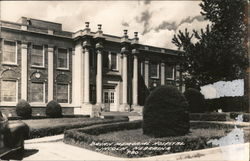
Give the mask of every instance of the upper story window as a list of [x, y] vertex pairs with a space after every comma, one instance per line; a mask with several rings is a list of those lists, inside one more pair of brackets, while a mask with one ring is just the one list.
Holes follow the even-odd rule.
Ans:
[[58, 68], [67, 69], [69, 68], [69, 54], [67, 49], [63, 49], [59, 48], [58, 51], [57, 62], [57, 66]]
[[153, 78], [159, 78], [159, 64], [155, 63], [151, 63], [150, 66], [150, 77]]
[[104, 68], [109, 68], [109, 56], [107, 52], [104, 52], [102, 56], [103, 56], [102, 59], [103, 62], [102, 63]]
[[106, 53], [108, 52], [104, 52], [103, 57], [103, 66], [104, 68], [108, 68], [110, 70], [118, 70], [118, 60], [117, 60], [118, 58], [116, 53], [110, 52]]
[[172, 66], [166, 66], [166, 78], [169, 79], [174, 80], [174, 67]]
[[110, 55], [111, 59], [110, 57], [111, 60], [110, 63], [110, 69], [113, 70], [117, 70], [117, 54], [115, 53], [111, 53]]
[[3, 52], [3, 60], [2, 58], [3, 63], [12, 64], [17, 64], [17, 46], [16, 42], [12, 41], [14, 42], [10, 41], [4, 41]]
[[31, 54], [31, 65], [33, 66], [44, 67], [44, 50], [43, 46], [39, 45], [33, 45], [32, 51]]
[[1, 101], [4, 102], [17, 102], [17, 80], [2, 80], [1, 85]]

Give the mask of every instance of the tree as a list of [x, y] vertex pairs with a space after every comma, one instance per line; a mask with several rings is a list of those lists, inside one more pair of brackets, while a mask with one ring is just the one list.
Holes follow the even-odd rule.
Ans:
[[[182, 69], [184, 73], [188, 73], [183, 77], [187, 86], [196, 88], [207, 84], [222, 80], [227, 81], [244, 78], [245, 71], [248, 66], [247, 51], [247, 1], [245, 0], [203, 0], [200, 4], [202, 10], [201, 14], [212, 23], [204, 29], [201, 29], [199, 33], [196, 29], [191, 33], [186, 30], [184, 32], [179, 30], [179, 33], [173, 37], [172, 41], [179, 49], [184, 51]], [[196, 42], [192, 41], [196, 38]]]

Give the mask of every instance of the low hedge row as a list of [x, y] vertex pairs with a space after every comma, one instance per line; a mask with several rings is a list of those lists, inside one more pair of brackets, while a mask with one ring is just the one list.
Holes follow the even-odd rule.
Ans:
[[221, 109], [225, 112], [233, 112], [231, 111], [238, 112], [249, 112], [249, 104], [248, 100], [246, 96], [242, 96], [240, 97], [224, 97], [212, 99], [207, 99], [205, 100], [206, 106], [208, 109], [208, 111], [218, 111], [216, 110]]
[[191, 113], [189, 114], [190, 120], [209, 121], [228, 121], [229, 119], [229, 113]]
[[[137, 129], [142, 127], [142, 121], [137, 121], [107, 124], [103, 125], [94, 125], [94, 126], [77, 129], [68, 130], [64, 132], [64, 141], [65, 143], [85, 148], [96, 151], [99, 149], [101, 153], [102, 152], [106, 154], [121, 157], [143, 157], [173, 153], [187, 151], [202, 149], [207, 148], [211, 148], [213, 144], [207, 142], [212, 139], [217, 139], [222, 136], [214, 137], [206, 137], [192, 136], [188, 135], [188, 136], [157, 138], [146, 140], [150, 144], [146, 145], [142, 145], [141, 144], [142, 148], [154, 146], [158, 142], [181, 142], [185, 145], [172, 145], [170, 149], [160, 150], [143, 150], [139, 151], [135, 154], [136, 153], [131, 153], [137, 145], [131, 145], [123, 147], [123, 150], [120, 145], [117, 145], [117, 141], [106, 140], [97, 138], [96, 136], [101, 134], [115, 131]], [[229, 125], [212, 123], [202, 122], [191, 122], [191, 127], [195, 129], [196, 128], [226, 128], [230, 129], [234, 128], [234, 125]], [[106, 150], [107, 145], [112, 145], [111, 148], [121, 148], [114, 150]], [[100, 150], [102, 147], [104, 150]]]
[[235, 120], [238, 115], [243, 115], [243, 121], [245, 122], [249, 122], [250, 120], [250, 113], [246, 113], [236, 112], [231, 112], [230, 114], [230, 118]]
[[30, 128], [30, 135], [29, 139], [36, 138], [40, 138], [40, 137], [56, 135], [61, 134], [66, 130], [76, 128], [80, 128], [93, 125], [100, 124], [104, 124], [118, 122], [127, 122], [128, 120], [128, 118], [116, 118], [114, 119], [108, 119], [96, 120], [87, 122], [77, 123], [70, 123], [62, 125], [48, 127], [38, 128]]
[[190, 120], [197, 121], [235, 121], [237, 116], [239, 115], [243, 115], [243, 122], [249, 122], [250, 120], [250, 115], [249, 113], [235, 112], [227, 112], [225, 113], [191, 113], [189, 114]]
[[[29, 118], [25, 118], [18, 116], [11, 116], [13, 117], [8, 117], [8, 120], [30, 120], [45, 119], [49, 118], [51, 117], [45, 116], [32, 116]], [[88, 115], [63, 115], [63, 118], [87, 118], [90, 116]]]

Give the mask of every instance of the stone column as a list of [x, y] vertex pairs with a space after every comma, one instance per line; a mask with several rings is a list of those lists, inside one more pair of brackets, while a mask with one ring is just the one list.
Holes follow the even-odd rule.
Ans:
[[48, 101], [54, 100], [53, 99], [53, 95], [54, 79], [53, 75], [54, 65], [53, 58], [54, 50], [52, 46], [49, 46], [48, 49]]
[[161, 85], [165, 85], [165, 64], [163, 61], [161, 64]]
[[133, 53], [134, 54], [133, 67], [133, 104], [134, 106], [138, 105], [138, 60], [137, 55]]
[[27, 42], [22, 42], [21, 49], [21, 85], [22, 83], [21, 90], [21, 99], [27, 100], [27, 64], [28, 66], [27, 57], [28, 53], [27, 46]]
[[85, 45], [83, 46], [84, 50], [84, 91], [83, 95], [84, 99], [83, 100], [85, 104], [89, 104], [90, 103], [90, 99], [89, 96], [90, 92], [89, 89], [90, 91], [89, 85], [90, 87], [89, 72], [90, 68], [89, 67], [89, 47]]
[[145, 84], [148, 89], [149, 85], [149, 61], [147, 60], [146, 59], [144, 65], [145, 70], [144, 77], [145, 75], [144, 81], [145, 79]]
[[97, 69], [96, 84], [96, 103], [100, 105], [102, 104], [102, 44], [98, 43], [96, 44], [97, 54]]
[[128, 82], [127, 77], [127, 73], [128, 75], [127, 70], [127, 53], [125, 52], [123, 52], [123, 73], [122, 77], [123, 81], [123, 103], [126, 107], [127, 103], [128, 105], [127, 100], [127, 85], [128, 83], [127, 80]]

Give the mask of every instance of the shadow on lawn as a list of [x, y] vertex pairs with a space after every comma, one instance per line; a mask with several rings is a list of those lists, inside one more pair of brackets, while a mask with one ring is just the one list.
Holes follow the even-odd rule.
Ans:
[[35, 149], [25, 149], [23, 157], [24, 158], [28, 157], [37, 153], [39, 150]]
[[34, 149], [25, 149], [23, 154], [17, 151], [14, 151], [9, 153], [1, 158], [1, 159], [6, 160], [21, 160], [26, 157], [28, 157], [32, 155], [33, 155], [39, 151], [40, 150]]

